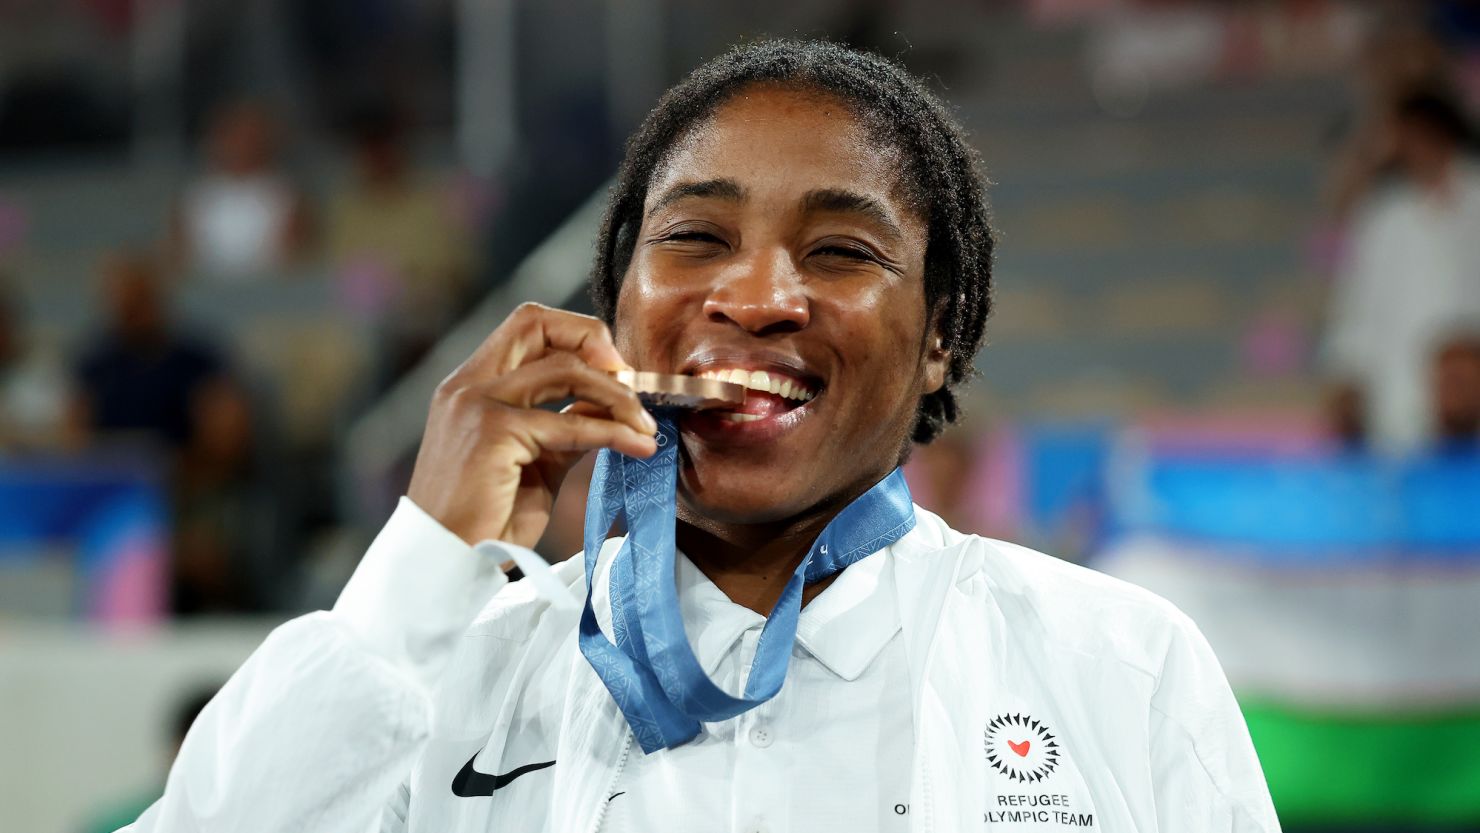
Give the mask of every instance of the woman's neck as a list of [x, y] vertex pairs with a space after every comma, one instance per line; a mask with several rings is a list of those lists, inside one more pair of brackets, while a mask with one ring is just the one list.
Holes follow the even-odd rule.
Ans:
[[[769, 615], [790, 579], [823, 529], [841, 509], [841, 505], [803, 518], [768, 524], [726, 524], [682, 513], [676, 531], [676, 546], [732, 601], [764, 615]], [[804, 605], [829, 585], [835, 576], [804, 587], [802, 601]]]
[[[882, 481], [892, 469], [866, 475], [805, 511], [786, 519], [760, 523], [729, 522], [707, 517], [686, 500], [681, 489], [677, 510], [676, 547], [733, 602], [767, 616], [774, 608], [786, 585], [817, 539], [832, 520], [855, 500]], [[803, 587], [801, 603], [803, 607], [828, 587], [838, 574], [834, 574]]]

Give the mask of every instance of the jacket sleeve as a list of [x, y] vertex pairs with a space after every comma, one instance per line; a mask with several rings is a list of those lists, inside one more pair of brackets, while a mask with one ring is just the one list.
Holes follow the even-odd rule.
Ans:
[[1224, 674], [1206, 639], [1190, 620], [1178, 613], [1178, 620], [1150, 708], [1151, 764], [1159, 832], [1197, 831], [1204, 833], [1279, 833], [1279, 825], [1248, 729]]
[[406, 779], [428, 731], [430, 695], [459, 636], [489, 599], [507, 582], [496, 553], [476, 552], [405, 497], [373, 543], [332, 610], [299, 617], [275, 629], [208, 705], [190, 729], [170, 773], [164, 795], [127, 829], [140, 833], [187, 831], [354, 831], [373, 829], [389, 797]]

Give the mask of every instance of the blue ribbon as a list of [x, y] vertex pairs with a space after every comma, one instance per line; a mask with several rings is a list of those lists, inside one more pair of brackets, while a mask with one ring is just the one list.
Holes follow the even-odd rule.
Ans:
[[[584, 560], [588, 590], [580, 626], [579, 648], [613, 697], [645, 753], [679, 745], [697, 736], [701, 723], [730, 719], [774, 697], [783, 684], [796, 634], [804, 586], [828, 577], [899, 539], [915, 525], [912, 500], [901, 470], [897, 469], [842, 510], [823, 530], [785, 587], [758, 640], [755, 658], [742, 697], [729, 696], [708, 678], [691, 649], [682, 623], [675, 579], [675, 533], [679, 435], [672, 414], [658, 412], [657, 454], [643, 460], [603, 450], [596, 461], [586, 511]], [[620, 517], [628, 533], [611, 564], [609, 588], [615, 645], [600, 631], [591, 603], [595, 567], [606, 535]]]

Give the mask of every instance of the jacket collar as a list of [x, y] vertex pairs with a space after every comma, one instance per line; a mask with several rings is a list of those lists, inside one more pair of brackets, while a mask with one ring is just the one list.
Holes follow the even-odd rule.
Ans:
[[[585, 766], [557, 766], [551, 800], [549, 829], [595, 832], [608, 794], [603, 791], [615, 781], [630, 754], [633, 737], [614, 701], [571, 641], [569, 688], [563, 710], [558, 760], [587, 762]], [[892, 587], [901, 635], [909, 662], [916, 738], [926, 726], [922, 701], [931, 650], [949, 590], [973, 571], [973, 562], [967, 556], [969, 538], [952, 545], [935, 532], [942, 524], [929, 513], [915, 507], [925, 522], [887, 549], [889, 559], [865, 559], [844, 572], [829, 590], [834, 589], [852, 570], [870, 563], [882, 571], [878, 578], [881, 588]], [[930, 768], [947, 765], [948, 755], [927, 743], [917, 742], [913, 771], [912, 793], [921, 796], [920, 782]], [[593, 605], [603, 628], [609, 632], [610, 614], [603, 587], [607, 572], [598, 564]], [[933, 831], [937, 825], [923, 802], [921, 812], [911, 820], [911, 831]], [[603, 561], [608, 563], [620, 540], [614, 539], [603, 552]], [[840, 616], [835, 621], [850, 621]]]
[[[887, 551], [860, 560], [841, 572], [831, 585], [802, 609], [797, 630], [797, 643], [832, 672], [847, 681], [856, 679], [901, 628], [892, 570], [887, 566]], [[703, 670], [712, 677], [724, 656], [746, 631], [763, 626], [765, 617], [733, 602], [684, 555], [678, 552], [676, 577], [684, 626]], [[599, 586], [592, 598], [599, 624], [609, 633], [610, 609]]]
[[798, 625], [797, 639], [799, 644], [833, 673], [848, 681], [855, 680], [872, 662], [901, 628], [894, 584], [894, 574], [887, 549], [856, 562], [839, 574], [837, 579], [802, 610]]
[[[842, 572], [828, 590], [803, 609], [798, 628], [798, 642], [834, 672], [850, 680], [856, 678], [901, 626], [906, 632], [913, 663], [922, 662], [924, 649], [932, 641], [935, 621], [946, 590], [968, 577], [979, 565], [961, 560], [965, 546], [953, 546], [938, 533], [943, 524], [931, 513], [915, 505], [914, 512], [923, 522], [879, 554], [890, 558], [864, 558]], [[729, 600], [681, 551], [677, 553], [677, 577], [686, 628], [692, 639], [709, 629], [694, 626], [690, 606]], [[606, 541], [593, 580], [592, 604], [599, 625], [608, 638], [612, 637], [609, 592], [610, 564], [622, 541], [620, 537]], [[727, 627], [715, 628], [712, 639], [698, 638], [694, 647], [706, 672], [712, 674], [722, 654], [752, 623], [739, 617]], [[834, 649], [837, 636], [856, 624], [870, 631], [859, 643], [873, 648]], [[863, 622], [865, 616], [879, 616], [884, 622]], [[757, 613], [745, 611], [756, 622], [764, 621]], [[823, 603], [830, 595], [838, 598]]]

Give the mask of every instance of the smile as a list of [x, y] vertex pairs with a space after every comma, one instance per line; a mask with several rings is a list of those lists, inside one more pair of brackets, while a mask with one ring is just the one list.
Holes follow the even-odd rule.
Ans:
[[684, 427], [709, 441], [725, 444], [765, 444], [776, 440], [799, 426], [811, 412], [824, 387], [823, 379], [810, 373], [802, 362], [792, 357], [773, 354], [732, 355], [725, 358], [712, 357], [692, 364], [687, 371], [695, 377], [744, 386], [746, 395], [743, 404], [691, 414], [684, 420]]
[[[695, 375], [701, 378], [741, 385], [747, 389], [746, 403], [735, 410], [722, 411], [719, 415], [728, 422], [737, 423], [758, 421], [776, 413], [793, 408], [792, 402], [804, 403], [815, 397], [815, 392], [802, 380], [777, 372], [729, 368], [725, 369], [709, 369]], [[778, 397], [786, 402], [767, 402], [770, 397], [752, 397], [751, 392]]]

